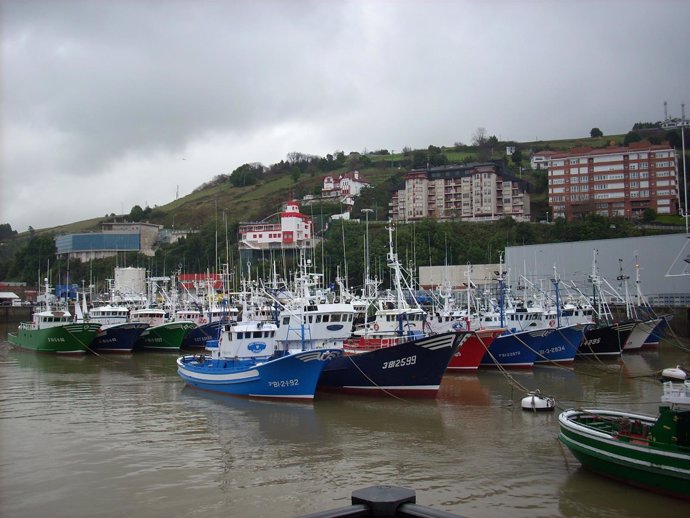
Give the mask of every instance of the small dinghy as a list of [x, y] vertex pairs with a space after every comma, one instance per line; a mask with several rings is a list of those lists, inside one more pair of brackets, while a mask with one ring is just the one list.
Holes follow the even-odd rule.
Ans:
[[543, 411], [553, 411], [555, 408], [555, 399], [552, 397], [542, 395], [539, 390], [528, 392], [528, 394], [521, 401], [521, 406], [523, 410], [528, 411], [540, 412]]

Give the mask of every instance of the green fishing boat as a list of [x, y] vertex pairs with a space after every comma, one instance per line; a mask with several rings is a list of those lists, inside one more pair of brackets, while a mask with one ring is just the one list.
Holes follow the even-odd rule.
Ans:
[[660, 406], [658, 417], [623, 411], [596, 409], [569, 409], [559, 415], [560, 441], [568, 447], [584, 468], [622, 482], [656, 492], [683, 499], [690, 500], [690, 380], [682, 384], [670, 382], [664, 383], [664, 391], [661, 401], [669, 405]]
[[176, 321], [170, 322], [166, 321], [166, 313], [164, 310], [155, 308], [149, 308], [131, 311], [130, 318], [130, 322], [146, 322], [151, 326], [143, 331], [135, 345], [135, 349], [155, 350], [164, 351], [178, 351], [187, 333], [198, 326], [196, 323], [191, 321]]
[[39, 352], [69, 354], [83, 354], [88, 350], [89, 346], [98, 334], [100, 327], [100, 323], [79, 322], [75, 323], [71, 314], [67, 311], [54, 311], [50, 309], [34, 313], [32, 322], [21, 322], [16, 333], [8, 333], [8, 342], [20, 348]]
[[41, 310], [35, 311], [31, 322], [20, 322], [17, 332], [8, 334], [8, 340], [11, 344], [23, 349], [44, 353], [83, 354], [88, 350], [91, 343], [97, 335], [101, 327], [100, 323], [92, 323], [81, 321], [76, 322], [69, 310], [53, 310], [50, 305], [50, 288], [48, 278], [45, 278], [45, 307]]

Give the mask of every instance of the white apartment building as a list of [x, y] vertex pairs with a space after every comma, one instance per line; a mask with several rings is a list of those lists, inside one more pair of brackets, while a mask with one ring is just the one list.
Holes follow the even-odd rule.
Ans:
[[518, 220], [530, 221], [530, 207], [529, 196], [526, 191], [527, 184], [507, 171], [502, 161], [437, 167], [423, 170], [413, 170], [405, 176], [405, 187], [393, 194], [389, 207], [391, 218], [395, 221], [406, 222], [426, 218], [441, 220], [466, 220], [477, 221], [498, 219], [508, 216]]

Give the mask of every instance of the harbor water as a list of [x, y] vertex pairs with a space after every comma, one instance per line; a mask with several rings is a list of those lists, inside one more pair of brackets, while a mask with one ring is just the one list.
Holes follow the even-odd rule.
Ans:
[[[415, 489], [418, 504], [468, 517], [650, 517], [659, 515], [689, 516], [690, 504], [625, 486], [583, 471], [573, 456], [557, 441], [559, 408], [596, 406], [656, 413], [662, 389], [653, 373], [678, 364], [690, 365], [687, 340], [682, 350], [675, 341], [665, 341], [659, 348], [627, 355], [615, 363], [577, 362], [570, 368], [546, 366], [509, 374], [514, 382], [498, 370], [483, 370], [470, 374], [446, 374], [437, 400], [425, 401], [318, 394], [313, 403], [299, 404], [262, 402], [215, 395], [186, 387], [176, 373], [174, 353], [137, 353], [130, 355], [60, 357], [16, 351], [4, 339], [11, 324], [0, 327], [0, 516], [7, 518], [46, 516], [57, 518], [144, 516], [151, 518], [295, 516], [349, 505], [352, 490], [382, 484]], [[556, 397], [557, 411], [537, 414], [520, 409], [524, 388]]]

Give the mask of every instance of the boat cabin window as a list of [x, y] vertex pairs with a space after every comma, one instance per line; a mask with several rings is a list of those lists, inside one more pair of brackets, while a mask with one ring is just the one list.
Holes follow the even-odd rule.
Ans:
[[330, 316], [329, 314], [324, 314], [323, 317], [323, 322], [329, 322]]
[[289, 316], [285, 316], [283, 319], [283, 325], [288, 325], [290, 320], [290, 318]]
[[262, 336], [262, 332], [260, 331], [254, 331], [253, 334], [253, 338], [261, 338]]

